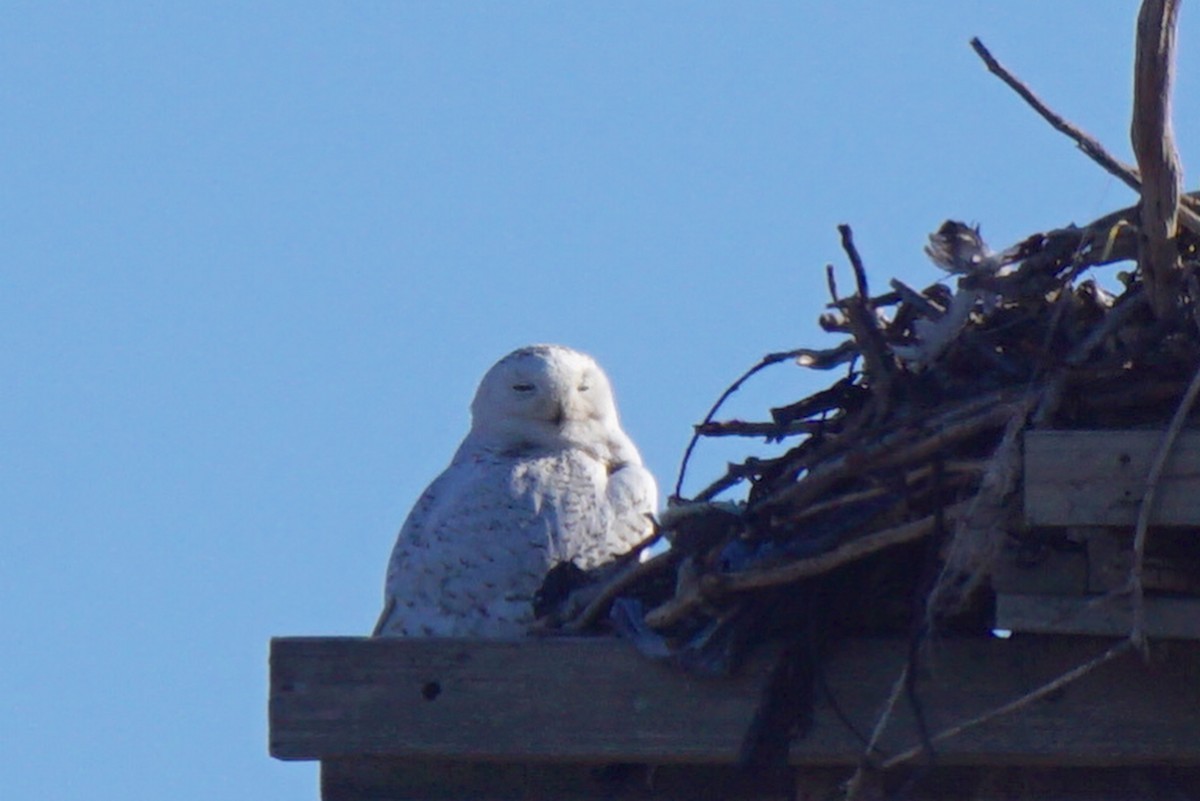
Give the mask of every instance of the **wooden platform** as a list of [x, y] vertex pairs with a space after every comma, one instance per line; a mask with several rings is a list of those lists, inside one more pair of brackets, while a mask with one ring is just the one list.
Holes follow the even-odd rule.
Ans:
[[[1164, 435], [1161, 430], [1073, 431], [1035, 430], [1024, 434], [1024, 500], [1026, 521], [1033, 526], [1134, 526], [1146, 487], [1146, 477]], [[1200, 430], [1181, 431], [1167, 461], [1160, 481], [1151, 524], [1166, 526], [1196, 526], [1200, 521]]]
[[[279, 638], [271, 643], [270, 753], [279, 759], [322, 761], [322, 798], [328, 801], [533, 801], [790, 799], [827, 797], [851, 773], [907, 658], [907, 640], [856, 640], [843, 643], [824, 661], [829, 694], [818, 699], [812, 731], [793, 745], [787, 765], [747, 772], [734, 764], [772, 660], [766, 654], [730, 679], [701, 679], [644, 658], [627, 643], [605, 638], [504, 641], [342, 638]], [[992, 577], [997, 596], [996, 626], [1017, 632], [1010, 640], [981, 638], [934, 642], [923, 660], [916, 688], [932, 734], [1002, 706], [1101, 654], [1130, 629], [1129, 609], [1117, 592], [1128, 582], [1130, 533], [1161, 431], [1130, 432], [1029, 432], [1025, 439], [1024, 514], [1030, 532], [1060, 529], [1068, 548], [1051, 548], [1034, 560], [1009, 559]], [[1143, 579], [1161, 595], [1146, 598], [1151, 660], [1122, 656], [1042, 700], [940, 742], [921, 785], [919, 800], [983, 797], [1082, 799], [1145, 797], [1150, 786], [1200, 787], [1200, 598], [1186, 596], [1196, 580], [1192, 566], [1148, 563]], [[1152, 523], [1186, 537], [1200, 530], [1200, 432], [1186, 432], [1167, 466]], [[910, 705], [902, 702], [880, 743], [884, 759], [921, 743]], [[904, 781], [903, 770], [885, 779]]]
[[[1160, 430], [1092, 431], [1035, 430], [1024, 433], [1023, 498], [1024, 525], [1030, 530], [1058, 530], [1063, 541], [1074, 543], [1075, 549], [1047, 550], [1027, 564], [1011, 553], [1002, 558], [991, 576], [997, 604], [996, 627], [1019, 632], [1127, 636], [1132, 624], [1129, 588], [1134, 528], [1146, 491], [1148, 472], [1164, 437]], [[1162, 538], [1191, 544], [1200, 534], [1200, 431], [1181, 431], [1166, 461], [1150, 517], [1152, 545]], [[1151, 596], [1146, 599], [1148, 632], [1152, 637], [1200, 640], [1200, 572], [1191, 546], [1192, 557], [1176, 562], [1148, 557], [1142, 571], [1143, 585]]]
[[[531, 775], [562, 782], [595, 766], [622, 763], [696, 766], [731, 775], [741, 739], [756, 706], [765, 665], [758, 663], [733, 680], [701, 680], [646, 660], [621, 641], [599, 638], [509, 642], [344, 638], [282, 638], [271, 643], [270, 752], [280, 759], [323, 760], [327, 799], [467, 797], [429, 795], [432, 786], [458, 787], [445, 776], [473, 777], [484, 786], [527, 786]], [[1200, 765], [1200, 645], [1180, 642], [1157, 645], [1150, 665], [1132, 656], [1110, 663], [1048, 700], [943, 742], [937, 757], [939, 765]], [[936, 643], [918, 686], [932, 731], [937, 731], [1011, 700], [1103, 651], [1110, 642], [1090, 639], [1019, 636], [1008, 640], [976, 639]], [[846, 642], [829, 660], [827, 671], [832, 696], [860, 733], [869, 731], [905, 659], [907, 644], [889, 639]], [[812, 732], [791, 749], [792, 766], [851, 766], [861, 757], [862, 744], [823, 699]], [[892, 754], [919, 742], [907, 707], [881, 743]], [[368, 790], [382, 782], [396, 796]]]

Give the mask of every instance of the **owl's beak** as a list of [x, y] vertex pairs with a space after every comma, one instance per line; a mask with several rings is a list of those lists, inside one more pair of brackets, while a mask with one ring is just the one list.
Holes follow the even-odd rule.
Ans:
[[555, 413], [551, 421], [556, 426], [560, 427], [564, 424], [568, 417], [568, 411], [565, 403], [560, 403], [556, 405]]

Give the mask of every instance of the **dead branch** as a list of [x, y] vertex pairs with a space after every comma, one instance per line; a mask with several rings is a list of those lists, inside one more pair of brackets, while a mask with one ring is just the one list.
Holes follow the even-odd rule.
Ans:
[[840, 480], [871, 470], [916, 463], [958, 442], [1004, 424], [1012, 415], [1011, 403], [1021, 400], [1024, 388], [1004, 390], [978, 397], [904, 426], [899, 426], [872, 442], [835, 442], [828, 451], [814, 454], [811, 459], [814, 466], [802, 479], [761, 502], [756, 511], [777, 516], [784, 522], [797, 510], [802, 509]]
[[[723, 392], [706, 415], [701, 425], [711, 423], [716, 414], [728, 398], [736, 392], [751, 377], [769, 366], [798, 357], [804, 350], [778, 353], [772, 353], [765, 356], [758, 363], [748, 370]], [[683, 456], [674, 490], [673, 497], [680, 498], [687, 467], [692, 453], [702, 434], [694, 433], [685, 451]]]
[[[1053, 111], [1026, 85], [1000, 64], [977, 37], [969, 42], [990, 71], [997, 76], [1020, 96], [1055, 129], [1072, 139], [1081, 150], [1105, 170], [1116, 177], [1136, 192], [1142, 192], [1142, 177], [1138, 169], [1115, 158], [1096, 139]], [[1185, 196], [1178, 213], [1179, 221], [1193, 233], [1200, 236], [1200, 198], [1193, 196]], [[1161, 0], [1176, 5], [1178, 0]]]
[[596, 594], [577, 615], [562, 627], [563, 632], [572, 634], [584, 631], [592, 625], [595, 621], [622, 592], [651, 576], [677, 565], [684, 555], [681, 551], [671, 549], [643, 562], [632, 561]]
[[878, 405], [877, 414], [881, 416], [886, 414], [891, 394], [892, 377], [895, 370], [895, 361], [888, 348], [871, 303], [865, 268], [853, 240], [853, 234], [849, 225], [838, 225], [842, 246], [851, 263], [855, 277], [857, 293], [843, 303], [856, 342], [865, 362], [865, 369]]
[[[707, 592], [736, 592], [791, 583], [806, 578], [826, 573], [838, 567], [889, 547], [923, 538], [936, 530], [938, 514], [932, 514], [918, 520], [859, 537], [818, 556], [800, 560], [779, 567], [731, 574], [710, 574], [701, 579]], [[944, 515], [951, 520], [957, 519], [969, 507], [969, 501], [964, 501], [945, 508]]]
[[1177, 236], [1182, 176], [1171, 124], [1171, 93], [1174, 65], [1175, 28], [1179, 5], [1178, 0], [1144, 0], [1138, 16], [1134, 76], [1134, 102], [1131, 137], [1143, 184], [1141, 188], [1141, 219], [1139, 243], [1139, 263], [1146, 283], [1151, 306], [1159, 318], [1172, 316], [1179, 307], [1181, 280]]
[[764, 437], [771, 440], [777, 440], [789, 437], [838, 429], [836, 421], [794, 421], [782, 424], [773, 422], [750, 422], [733, 420], [735, 421], [716, 421], [695, 426], [696, 433], [706, 437]]
[[1000, 64], [977, 37], [970, 40], [971, 46], [984, 62], [988, 70], [1010, 87], [1056, 130], [1072, 139], [1081, 150], [1104, 169], [1121, 180], [1134, 191], [1139, 191], [1141, 183], [1137, 170], [1112, 156], [1096, 139], [1053, 111], [1026, 85]]

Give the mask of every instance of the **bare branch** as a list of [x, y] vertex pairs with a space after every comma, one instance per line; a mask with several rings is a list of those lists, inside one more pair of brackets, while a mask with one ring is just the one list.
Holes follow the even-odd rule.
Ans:
[[984, 62], [988, 69], [1022, 97], [1027, 103], [1055, 129], [1072, 139], [1082, 151], [1107, 171], [1121, 180], [1134, 191], [1140, 191], [1141, 180], [1135, 168], [1120, 161], [1113, 156], [1094, 138], [1050, 109], [1035, 93], [998, 62], [978, 38], [973, 38], [969, 43]]
[[1143, 183], [1139, 245], [1139, 264], [1146, 282], [1151, 306], [1159, 318], [1172, 315], [1179, 308], [1181, 272], [1177, 239], [1182, 173], [1171, 126], [1171, 92], [1174, 66], [1175, 26], [1178, 14], [1178, 0], [1144, 0], [1138, 18], [1134, 81], [1134, 102], [1131, 136]]
[[[1116, 658], [1128, 652], [1132, 647], [1130, 641], [1126, 640], [1113, 646], [1097, 657], [1060, 676], [1013, 701], [939, 732], [932, 737], [931, 741], [935, 743], [949, 739], [1004, 715], [1017, 711], [1057, 691]], [[887, 769], [904, 763], [923, 753], [925, 746], [920, 745], [895, 755], [885, 761], [881, 767]]]

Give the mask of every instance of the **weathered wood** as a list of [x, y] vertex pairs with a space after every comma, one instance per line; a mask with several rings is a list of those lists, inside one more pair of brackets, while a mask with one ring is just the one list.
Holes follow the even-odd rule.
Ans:
[[[732, 764], [758, 698], [761, 664], [734, 680], [701, 680], [644, 659], [623, 642], [600, 638], [513, 642], [334, 638], [291, 638], [272, 641], [271, 754], [287, 760], [374, 756], [429, 760], [589, 763], [635, 762]], [[1051, 702], [1042, 702], [946, 741], [939, 750], [939, 764], [1200, 764], [1200, 645], [1171, 642], [1166, 658], [1147, 666], [1135, 659], [1120, 659], [1089, 674]], [[1016, 637], [1008, 641], [975, 639], [937, 642], [916, 686], [933, 732], [1004, 704], [1098, 654], [1105, 646], [1087, 638]], [[869, 730], [908, 655], [904, 640], [857, 640], [840, 644], [824, 666], [833, 698], [859, 730]], [[852, 764], [859, 758], [861, 743], [822, 701], [809, 734], [793, 746], [791, 761], [798, 766]], [[909, 712], [902, 712], [881, 742], [893, 754], [919, 742]]]
[[1179, 306], [1182, 275], [1177, 237], [1180, 197], [1182, 189], [1182, 169], [1174, 141], [1171, 119], [1171, 97], [1174, 69], [1175, 31], [1180, 0], [1143, 0], [1138, 17], [1134, 74], [1134, 103], [1131, 127], [1131, 139], [1142, 180], [1138, 264], [1147, 287], [1152, 307], [1160, 318], [1170, 317]]
[[295, 639], [272, 641], [272, 753], [278, 757], [307, 759], [354, 755], [392, 755], [470, 759], [534, 759], [600, 761], [672, 754], [680, 761], [703, 761], [719, 753], [727, 759], [737, 751], [739, 733], [749, 724], [760, 677], [752, 671], [733, 681], [687, 677], [664, 665], [650, 663], [626, 644], [598, 639], [557, 639], [514, 641], [477, 641], [425, 639]]
[[1123, 589], [1129, 585], [1132, 564], [1131, 533], [1116, 529], [1094, 528], [1086, 541], [1087, 555], [1087, 592], [1078, 594], [1105, 594]]
[[[1102, 636], [1127, 636], [1132, 625], [1132, 612], [1128, 599], [1101, 596], [1075, 597], [1032, 595], [997, 595], [996, 628], [1030, 633], [1078, 634]], [[1200, 640], [1200, 599], [1150, 597], [1145, 599], [1147, 634], [1152, 637]]]
[[[1030, 431], [1025, 434], [1025, 469], [1024, 494], [1026, 522], [1035, 526], [1134, 526], [1146, 486], [1146, 477], [1162, 436], [1162, 431]], [[1171, 526], [1200, 525], [1200, 431], [1182, 431], [1166, 464], [1150, 524]]]
[[1050, 550], [1036, 565], [1021, 564], [1014, 553], [1006, 552], [997, 563], [991, 577], [991, 586], [998, 593], [1029, 595], [1061, 595], [1076, 596], [1086, 593], [1089, 577], [1089, 567], [1087, 555], [1081, 551]]
[[[849, 775], [849, 768], [801, 768], [788, 771], [742, 771], [729, 767], [705, 766], [616, 766], [611, 770], [572, 765], [429, 763], [380, 758], [330, 760], [322, 764], [322, 798], [326, 801], [577, 801], [786, 801], [843, 797], [839, 790]], [[910, 782], [911, 773], [900, 771], [876, 778], [880, 797], [903, 798], [912, 801], [962, 801], [966, 799], [1012, 799], [1016, 801], [1123, 801], [1146, 798], [1188, 798], [1200, 783], [1200, 769], [1150, 766], [1137, 768], [1091, 767], [1082, 768], [948, 767], [922, 767], [915, 783]]]
[[326, 801], [381, 801], [386, 798], [407, 801], [521, 801], [544, 799], [556, 801], [686, 801], [789, 801], [798, 784], [807, 792], [803, 797], [826, 797], [847, 775], [846, 768], [810, 770], [801, 779], [786, 767], [742, 772], [731, 766], [691, 765], [651, 766], [626, 764], [601, 766], [574, 764], [522, 763], [473, 763], [438, 760], [400, 760], [384, 758], [347, 758], [323, 761], [321, 771], [322, 799]]

